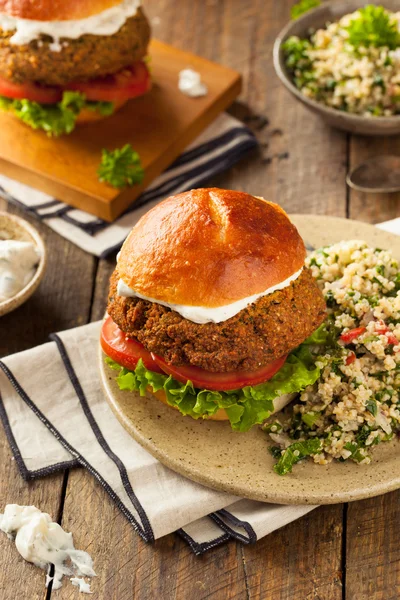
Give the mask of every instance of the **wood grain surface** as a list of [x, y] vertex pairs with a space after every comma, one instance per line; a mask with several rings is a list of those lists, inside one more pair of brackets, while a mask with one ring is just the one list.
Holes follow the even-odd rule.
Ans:
[[[73, 470], [66, 477], [54, 476], [28, 485], [20, 478], [0, 426], [0, 510], [6, 502], [33, 503], [48, 511], [73, 533], [77, 547], [87, 550], [94, 556], [98, 578], [93, 581], [93, 600], [397, 600], [400, 596], [400, 548], [397, 531], [400, 514], [400, 492], [348, 505], [322, 507], [251, 546], [229, 543], [197, 559], [180, 537], [170, 535], [150, 546], [142, 542], [99, 485], [83, 470]], [[331, 130], [292, 99], [279, 83], [273, 72], [271, 50], [275, 36], [288, 19], [292, 0], [180, 0], [179, 4], [166, 0], [145, 0], [144, 4], [153, 26], [154, 35], [164, 41], [241, 71], [244, 78], [243, 94], [230, 111], [248, 123], [260, 140], [260, 149], [228, 172], [213, 179], [209, 185], [235, 188], [262, 195], [281, 204], [289, 212], [326, 214], [349, 217], [374, 223], [400, 215], [398, 195], [364, 195], [345, 189], [346, 170], [366, 157], [383, 152], [398, 152], [399, 138], [381, 140], [355, 137]], [[49, 333], [100, 318], [104, 310], [108, 279], [115, 259], [97, 261], [39, 224], [49, 250], [49, 266], [43, 283], [32, 299], [20, 309], [1, 319], [0, 353], [6, 354], [43, 342]], [[0, 536], [0, 600], [31, 600], [42, 599], [75, 600], [80, 597], [77, 589], [67, 584], [59, 591], [45, 594], [43, 573], [22, 561], [5, 536]]]

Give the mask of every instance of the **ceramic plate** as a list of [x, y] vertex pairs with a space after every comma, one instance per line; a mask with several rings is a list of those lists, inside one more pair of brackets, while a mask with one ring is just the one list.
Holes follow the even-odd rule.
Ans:
[[[373, 450], [373, 459], [370, 465], [358, 465], [350, 461], [345, 463], [333, 462], [326, 466], [320, 466], [308, 461], [303, 461], [294, 467], [293, 473], [283, 477], [275, 474], [272, 468], [274, 461], [268, 450], [267, 436], [257, 427], [246, 433], [233, 432], [228, 422], [198, 421], [183, 416], [177, 411], [169, 408], [153, 397], [145, 399], [134, 393], [120, 391], [114, 381], [115, 373], [101, 360], [101, 374], [107, 397], [112, 409], [122, 424], [139, 443], [164, 464], [179, 473], [201, 484], [239, 496], [261, 501], [288, 504], [330, 504], [350, 501], [382, 494], [400, 487], [400, 442], [383, 443]], [[306, 215], [291, 216], [309, 249], [331, 244], [346, 239], [362, 239], [371, 245], [391, 249], [396, 257], [400, 260], [400, 237], [382, 231], [370, 225], [344, 219]]]

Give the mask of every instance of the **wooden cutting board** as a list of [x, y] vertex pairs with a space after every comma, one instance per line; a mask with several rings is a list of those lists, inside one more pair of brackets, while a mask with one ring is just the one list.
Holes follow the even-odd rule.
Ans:
[[[56, 138], [48, 138], [44, 132], [32, 130], [7, 113], [0, 113], [0, 172], [8, 176], [45, 192], [73, 206], [84, 210], [108, 221], [112, 221], [120, 215], [164, 169], [168, 167], [190, 142], [194, 140], [240, 93], [241, 77], [236, 71], [154, 40], [150, 44], [151, 68], [154, 84], [152, 90], [143, 97], [132, 100], [114, 115], [101, 122], [78, 126], [72, 134]], [[103, 148], [114, 149], [129, 142], [140, 155], [145, 172], [143, 183], [121, 191], [98, 181], [97, 172]], [[179, 70], [190, 67], [200, 72], [209, 91], [206, 97], [190, 98], [180, 93], [177, 86]]]

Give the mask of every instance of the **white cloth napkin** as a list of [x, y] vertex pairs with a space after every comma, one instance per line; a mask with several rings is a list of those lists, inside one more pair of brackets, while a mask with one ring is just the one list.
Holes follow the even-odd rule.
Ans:
[[[11, 447], [22, 476], [28, 480], [70, 467], [83, 466], [96, 478], [145, 541], [149, 542], [175, 531], [185, 539], [197, 555], [229, 539], [236, 539], [246, 543], [254, 542], [262, 537], [313, 510], [314, 506], [281, 506], [247, 500], [212, 490], [188, 480], [165, 467], [133, 440], [114, 417], [101, 389], [97, 360], [100, 323], [96, 322], [55, 335], [49, 343], [8, 357], [0, 362], [0, 415]], [[380, 224], [381, 228], [400, 234], [400, 219]]]
[[310, 511], [313, 507], [270, 505], [238, 498], [194, 483], [166, 468], [131, 438], [111, 412], [101, 387], [97, 361], [100, 324], [96, 322], [52, 336], [53, 342], [7, 357], [0, 364], [0, 414], [9, 442], [22, 475], [26, 479], [43, 476], [48, 473], [82, 464], [97, 479], [145, 541], [151, 541], [177, 530], [198, 554], [230, 538], [235, 538], [245, 542], [252, 542]]
[[120, 248], [126, 236], [140, 217], [159, 201], [171, 195], [206, 184], [213, 176], [228, 169], [237, 162], [251, 149], [257, 146], [257, 140], [250, 130], [239, 121], [224, 112], [207, 128], [163, 174], [156, 178], [146, 191], [134, 202], [122, 216], [111, 224], [81, 210], [76, 209], [46, 194], [4, 176], [0, 174], [0, 195], [27, 210], [41, 220], [58, 233], [84, 250], [97, 256], [103, 257]]

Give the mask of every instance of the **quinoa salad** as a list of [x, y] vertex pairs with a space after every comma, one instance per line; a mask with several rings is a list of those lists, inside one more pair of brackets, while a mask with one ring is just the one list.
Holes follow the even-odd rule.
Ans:
[[368, 5], [352, 13], [344, 16], [337, 22], [328, 23], [325, 28], [310, 32], [310, 37], [302, 39], [296, 36], [290, 36], [283, 45], [286, 66], [291, 74], [294, 83], [304, 96], [322, 103], [332, 108], [367, 117], [392, 116], [400, 113], [400, 12], [394, 13], [380, 6]]
[[363, 241], [354, 240], [342, 242], [311, 252], [306, 262], [324, 295], [328, 309], [327, 321], [304, 343], [314, 357], [315, 366], [320, 369], [320, 376], [314, 385], [306, 387], [293, 404], [266, 423], [263, 427], [273, 444], [270, 449], [277, 462], [273, 469], [281, 475], [291, 471], [294, 464], [307, 456], [322, 466], [335, 459], [342, 461], [350, 460], [364, 465], [371, 462], [372, 450], [375, 445], [392, 440], [400, 430], [400, 275], [398, 262], [389, 251], [370, 247]]

